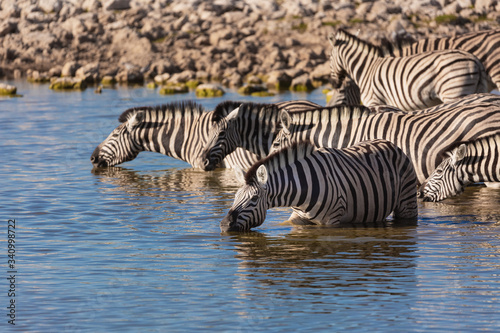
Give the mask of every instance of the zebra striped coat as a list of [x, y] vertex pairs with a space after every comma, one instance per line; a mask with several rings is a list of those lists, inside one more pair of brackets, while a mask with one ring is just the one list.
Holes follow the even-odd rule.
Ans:
[[[399, 146], [413, 161], [419, 183], [423, 182], [442, 161], [442, 154], [450, 149], [457, 142], [471, 141], [500, 132], [500, 104], [478, 102], [455, 106], [458, 103], [451, 103], [452, 106], [444, 105], [439, 110], [426, 113], [412, 113], [392, 112], [374, 113], [362, 106], [345, 106], [328, 107], [305, 111], [288, 113], [277, 110], [264, 110], [260, 105], [243, 104], [218, 123], [204, 153], [205, 158], [211, 163], [217, 163], [238, 147], [246, 149], [260, 156], [267, 156], [273, 145], [278, 147], [306, 140], [318, 147], [343, 148], [364, 140], [385, 139]], [[279, 124], [278, 118], [289, 118], [283, 124]], [[272, 142], [279, 135], [278, 141]]]
[[416, 176], [410, 160], [397, 146], [385, 140], [373, 140], [359, 143], [351, 147], [342, 149], [324, 148], [318, 149], [308, 143], [297, 144], [279, 151], [254, 165], [245, 176], [245, 185], [237, 191], [233, 205], [221, 223], [221, 231], [243, 231], [260, 225], [264, 222], [267, 210], [273, 207], [292, 207], [293, 212], [289, 220], [295, 224], [320, 224], [331, 225], [343, 222], [373, 222], [385, 220], [392, 211], [395, 219], [417, 219]]
[[492, 82], [490, 82], [489, 90], [497, 89], [500, 90], [500, 29], [490, 30], [472, 32], [452, 37], [423, 39], [413, 43], [404, 42], [399, 44], [386, 44], [383, 48], [385, 54], [392, 55], [398, 57], [403, 56], [407, 56], [435, 50], [444, 50], [459, 49], [475, 55], [483, 65]]
[[[121, 124], [100, 144], [96, 147], [91, 157], [91, 161], [94, 167], [109, 167], [135, 159], [141, 151], [148, 151], [157, 152], [189, 163], [196, 168], [201, 168], [204, 161], [200, 159], [202, 148], [207, 140], [212, 123], [215, 114], [219, 116], [226, 115], [243, 103], [229, 101], [218, 104], [214, 111], [206, 112], [202, 106], [193, 102], [186, 101], [161, 105], [154, 107], [141, 107], [129, 109], [122, 113], [119, 118]], [[222, 165], [230, 168], [237, 166], [247, 169], [257, 161], [258, 157], [242, 149], [238, 149], [222, 161]], [[314, 103], [306, 101], [278, 102], [276, 108], [291, 108], [295, 110], [303, 110], [320, 106]]]
[[440, 201], [445, 199], [462, 193], [468, 184], [478, 182], [500, 182], [500, 134], [497, 134], [466, 143], [462, 143], [446, 155], [448, 155], [421, 186], [419, 196], [423, 197], [424, 201]]
[[[500, 29], [492, 30], [473, 32], [452, 37], [423, 39], [415, 42], [398, 42], [397, 44], [385, 43], [381, 48], [381, 54], [395, 57], [408, 56], [431, 51], [456, 49], [468, 52], [476, 56], [483, 65], [490, 78], [488, 89], [490, 91], [494, 89], [500, 90]], [[346, 78], [341, 88], [332, 90], [332, 97], [327, 106], [331, 106], [344, 103], [354, 105], [361, 104], [361, 98], [359, 88], [350, 78]]]
[[347, 75], [360, 87], [362, 103], [367, 106], [388, 104], [409, 111], [422, 109], [474, 93], [483, 92], [488, 92], [489, 77], [480, 61], [473, 55], [467, 52], [459, 50], [452, 50], [434, 51], [402, 57], [382, 57], [381, 49], [359, 39], [343, 30], [339, 30], [334, 39], [330, 39], [332, 50], [330, 61], [333, 88], [339, 88]]

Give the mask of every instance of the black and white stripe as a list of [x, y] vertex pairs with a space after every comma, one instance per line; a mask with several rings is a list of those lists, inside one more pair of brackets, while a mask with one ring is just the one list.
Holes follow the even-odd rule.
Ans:
[[489, 88], [490, 91], [495, 88], [500, 90], [500, 29], [488, 30], [472, 32], [456, 36], [451, 37], [422, 39], [412, 43], [405, 42], [396, 44], [387, 44], [382, 47], [386, 54], [398, 57], [403, 56], [407, 56], [435, 50], [447, 50], [456, 49], [465, 51], [475, 55], [483, 65], [492, 82]]
[[339, 88], [346, 77], [352, 79], [360, 89], [361, 100], [365, 106], [382, 105], [392, 105], [406, 111], [412, 111], [426, 108], [474, 93], [489, 92], [488, 85], [491, 80], [487, 74], [483, 65], [473, 54], [460, 50], [451, 50], [433, 51], [401, 57], [383, 56], [381, 48], [361, 40], [343, 30], [339, 30], [334, 37], [330, 36], [332, 47], [330, 62], [333, 88]]
[[[275, 143], [278, 149], [284, 145], [306, 140], [318, 147], [343, 148], [364, 140], [385, 139], [399, 146], [413, 161], [419, 183], [423, 182], [442, 161], [442, 154], [450, 149], [457, 142], [471, 141], [500, 132], [500, 104], [484, 102], [479, 97], [477, 102], [445, 104], [435, 111], [418, 113], [388, 112], [374, 113], [362, 106], [341, 106], [321, 108], [299, 112], [282, 112], [276, 109], [263, 109], [260, 105], [244, 104], [220, 121], [212, 139], [206, 147], [205, 158], [212, 164], [217, 163], [238, 147], [246, 149], [261, 157], [267, 156]], [[278, 135], [283, 142], [272, 142]], [[282, 124], [280, 119], [288, 118]], [[466, 100], [475, 99], [467, 96]]]
[[342, 149], [324, 148], [316, 148], [307, 142], [285, 148], [254, 165], [245, 176], [245, 185], [236, 193], [233, 205], [221, 223], [221, 231], [243, 231], [260, 225], [264, 222], [267, 210], [273, 207], [292, 207], [293, 212], [289, 220], [295, 224], [320, 224], [331, 225], [343, 222], [373, 222], [385, 220], [393, 211], [395, 219], [413, 219], [417, 217], [416, 177], [411, 161], [397, 146], [385, 140], [373, 140], [359, 143], [351, 147]]
[[[242, 102], [227, 101], [219, 104], [214, 111], [206, 112], [201, 105], [188, 101], [160, 105], [155, 107], [140, 107], [128, 109], [120, 115], [119, 120], [121, 124], [96, 148], [91, 156], [91, 161], [95, 167], [107, 167], [112, 166], [135, 159], [141, 151], [148, 151], [157, 152], [187, 162], [196, 168], [201, 168], [204, 161], [200, 158], [203, 147], [207, 141], [215, 114], [219, 117], [226, 115], [239, 106]], [[257, 156], [241, 149], [237, 149], [223, 160], [220, 165], [230, 168], [237, 166], [244, 168], [248, 168], [258, 160]], [[309, 109], [318, 105], [309, 101], [277, 102], [276, 107], [283, 107], [301, 110]]]
[[424, 201], [440, 201], [445, 199], [462, 193], [468, 184], [480, 182], [493, 182], [499, 185], [500, 179], [500, 135], [493, 135], [470, 142], [460, 144], [450, 152], [446, 154], [447, 156], [422, 185], [420, 189], [419, 196], [423, 197]]

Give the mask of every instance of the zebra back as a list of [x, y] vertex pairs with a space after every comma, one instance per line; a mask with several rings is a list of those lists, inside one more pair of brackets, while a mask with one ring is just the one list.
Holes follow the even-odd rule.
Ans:
[[364, 140], [385, 139], [395, 144], [403, 150], [413, 161], [419, 183], [422, 183], [442, 160], [443, 153], [447, 151], [457, 142], [476, 140], [500, 132], [500, 105], [491, 103], [481, 103], [469, 104], [445, 107], [437, 111], [420, 114], [416, 113], [408, 114], [396, 112], [372, 113], [366, 108], [347, 106], [341, 106], [325, 108], [290, 114], [289, 126], [276, 135], [281, 142], [276, 147], [306, 140], [318, 147], [332, 147], [336, 148], [347, 147], [353, 144]]
[[332, 50], [331, 61], [331, 68], [333, 85], [347, 75], [360, 87], [362, 102], [368, 106], [388, 104], [407, 111], [418, 110], [452, 100], [472, 93], [488, 91], [488, 77], [482, 64], [476, 57], [467, 52], [459, 50], [450, 50], [434, 51], [402, 57], [380, 57], [380, 49], [340, 29], [336, 35]]
[[423, 39], [412, 43], [404, 42], [394, 44], [392, 48], [386, 48], [386, 53], [396, 56], [406, 56], [429, 51], [438, 50], [460, 49], [475, 55], [484, 66], [485, 69], [492, 81], [489, 87], [490, 91], [495, 88], [500, 90], [500, 29], [489, 30], [473, 32], [451, 37]]

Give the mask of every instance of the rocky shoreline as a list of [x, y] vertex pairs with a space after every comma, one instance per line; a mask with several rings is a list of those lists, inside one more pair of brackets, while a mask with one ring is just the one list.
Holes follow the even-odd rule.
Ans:
[[260, 93], [250, 88], [254, 86], [274, 90], [310, 90], [317, 86], [328, 82], [330, 72], [328, 35], [340, 27], [359, 33], [360, 37], [377, 44], [384, 38], [392, 41], [397, 37], [411, 36], [416, 39], [433, 36], [440, 37], [487, 29], [494, 29], [500, 27], [500, 1], [494, 0], [367, 1], [271, 0], [217, 0], [213, 1], [191, 0], [3, 0], [0, 6], [0, 78], [26, 78], [33, 82], [55, 82], [58, 78], [65, 77], [86, 84], [136, 83], [172, 87], [175, 94], [179, 86], [193, 87], [202, 82], [216, 82], [232, 88], [245, 87], [240, 93]]

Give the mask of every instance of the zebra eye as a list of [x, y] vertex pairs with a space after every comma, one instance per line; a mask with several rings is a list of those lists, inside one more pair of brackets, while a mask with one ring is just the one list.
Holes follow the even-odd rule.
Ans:
[[254, 195], [251, 199], [251, 201], [256, 201], [260, 198], [259, 197], [258, 195]]

